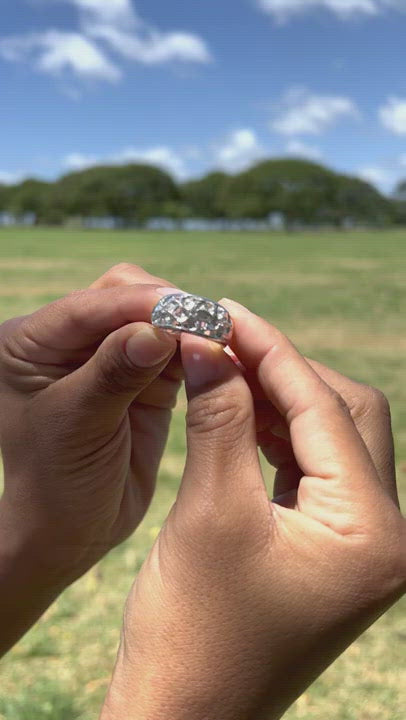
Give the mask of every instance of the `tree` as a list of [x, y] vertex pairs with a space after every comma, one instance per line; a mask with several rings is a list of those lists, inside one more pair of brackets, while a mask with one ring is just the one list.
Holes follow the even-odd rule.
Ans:
[[11, 208], [17, 216], [29, 213], [35, 214], [37, 222], [41, 222], [46, 215], [48, 200], [51, 188], [51, 184], [47, 182], [34, 179], [27, 179], [17, 186], [13, 195], [11, 204]]
[[222, 207], [228, 216], [236, 218], [264, 218], [273, 212], [283, 212], [288, 224], [298, 221], [305, 222], [316, 222], [319, 216], [320, 209], [323, 205], [327, 190], [334, 174], [329, 170], [317, 164], [297, 159], [285, 159], [281, 158], [265, 161], [230, 179], [224, 189], [221, 200]]
[[357, 178], [338, 174], [324, 166], [304, 160], [283, 158], [263, 162], [244, 172], [230, 179], [224, 189], [221, 201], [224, 212], [231, 217], [242, 218], [246, 217], [263, 218], [273, 212], [282, 212], [285, 218], [286, 226], [332, 224], [341, 226], [349, 219], [355, 222], [382, 224], [389, 222], [391, 217], [391, 203], [369, 184]]
[[18, 217], [27, 214], [34, 213], [37, 222], [44, 222], [49, 197], [52, 185], [47, 182], [34, 179], [27, 179], [19, 184], [7, 187], [3, 185], [3, 189], [0, 193], [0, 209], [7, 210]]
[[51, 204], [66, 217], [73, 216], [112, 216], [122, 218], [126, 224], [141, 223], [150, 217], [162, 214], [162, 208], [166, 202], [179, 200], [179, 192], [172, 178], [165, 172], [149, 165], [128, 165], [124, 166], [99, 166], [82, 171], [68, 174], [56, 183]]
[[332, 205], [333, 217], [337, 219], [340, 224], [344, 221], [350, 219], [356, 222], [374, 225], [383, 225], [389, 222], [393, 213], [390, 200], [384, 197], [370, 184], [358, 178], [341, 175], [337, 175], [335, 181], [335, 191], [332, 201]]
[[393, 206], [393, 220], [395, 224], [400, 225], [406, 225], [406, 180], [402, 180], [404, 181], [399, 182], [394, 191], [392, 200]]
[[225, 173], [219, 172], [213, 172], [198, 180], [194, 180], [184, 183], [180, 188], [182, 200], [189, 209], [191, 215], [195, 217], [212, 219], [222, 217], [224, 214], [221, 206], [219, 200], [223, 188], [228, 181], [228, 177]]
[[11, 201], [11, 197], [14, 187], [8, 185], [0, 184], [0, 212], [5, 211], [9, 211], [10, 203]]

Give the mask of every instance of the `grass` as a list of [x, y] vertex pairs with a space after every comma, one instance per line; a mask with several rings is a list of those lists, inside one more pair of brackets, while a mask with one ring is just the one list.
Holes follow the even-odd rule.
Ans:
[[[230, 296], [279, 325], [295, 342], [301, 351], [357, 379], [379, 386], [390, 398], [396, 442], [399, 484], [402, 506], [406, 511], [406, 404], [404, 319], [406, 312], [406, 232], [311, 234], [213, 234], [105, 233], [50, 230], [4, 230], [0, 232], [0, 321], [15, 315], [25, 314], [75, 288], [84, 287], [115, 262], [134, 262], [186, 289], [214, 298]], [[107, 686], [117, 647], [124, 598], [174, 499], [184, 460], [184, 397], [180, 397], [153, 507], [133, 539], [114, 551], [80, 581], [66, 591], [40, 621], [1, 663], [0, 720], [90, 720], [96, 718]], [[404, 717], [406, 676], [401, 664], [406, 642], [405, 601], [399, 602], [366, 633], [302, 696], [286, 716], [287, 720], [400, 720]]]

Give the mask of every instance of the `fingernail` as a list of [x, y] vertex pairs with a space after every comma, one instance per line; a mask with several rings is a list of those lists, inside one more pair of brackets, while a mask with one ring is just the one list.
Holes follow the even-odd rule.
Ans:
[[144, 328], [127, 340], [126, 350], [127, 358], [136, 366], [144, 368], [156, 366], [175, 352], [176, 348], [172, 339], [164, 333], [151, 328]]
[[223, 306], [223, 304], [227, 306], [227, 309], [234, 309], [237, 311], [242, 311], [246, 313], [251, 312], [248, 308], [241, 304], [235, 301], [228, 298], [223, 298], [220, 302]]
[[231, 362], [225, 354], [223, 348], [219, 345], [209, 341], [193, 338], [193, 340], [183, 344], [182, 349], [182, 360], [185, 373], [186, 387], [195, 390], [199, 390], [216, 383], [222, 380], [226, 375], [229, 369]]
[[181, 290], [177, 288], [165, 287], [160, 287], [155, 290], [157, 295], [162, 296], [174, 295], [181, 294], [189, 294], [185, 291]]

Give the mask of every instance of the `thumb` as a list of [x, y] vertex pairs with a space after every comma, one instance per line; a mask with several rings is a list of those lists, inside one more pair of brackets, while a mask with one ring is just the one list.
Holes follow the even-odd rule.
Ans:
[[64, 397], [68, 397], [68, 407], [73, 404], [86, 414], [87, 426], [100, 427], [107, 432], [115, 430], [132, 401], [159, 376], [176, 352], [177, 342], [173, 337], [152, 327], [146, 323], [135, 323], [126, 326], [110, 334], [87, 363], [57, 384], [63, 384]]
[[269, 503], [261, 471], [257, 447], [254, 407], [251, 392], [241, 372], [219, 344], [198, 337], [182, 334], [181, 348], [188, 400], [187, 422], [187, 456], [184, 474], [177, 504], [185, 515], [194, 515], [209, 521], [209, 528], [203, 523], [208, 531], [221, 527], [234, 530], [241, 535], [242, 524], [247, 530], [254, 518], [256, 523], [261, 512], [267, 527], [269, 522]]

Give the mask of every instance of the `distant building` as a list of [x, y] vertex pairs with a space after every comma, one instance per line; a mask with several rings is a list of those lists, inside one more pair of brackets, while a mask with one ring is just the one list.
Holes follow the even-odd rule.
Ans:
[[36, 217], [35, 213], [26, 213], [22, 215], [16, 215], [10, 212], [4, 211], [0, 211], [0, 226], [6, 227], [13, 226], [31, 226], [35, 225], [36, 221]]
[[284, 227], [284, 216], [280, 213], [272, 213], [269, 217], [262, 220], [252, 219], [238, 219], [218, 218], [214, 219], [202, 218], [196, 218], [174, 219], [163, 217], [150, 218], [145, 224], [146, 229], [154, 231], [174, 231], [179, 230], [189, 232], [194, 232], [198, 231], [205, 232], [234, 231], [256, 231], [279, 230]]
[[109, 216], [103, 217], [86, 217], [82, 219], [82, 225], [85, 229], [100, 230], [110, 230], [121, 229], [124, 224], [122, 219], [117, 217]]

